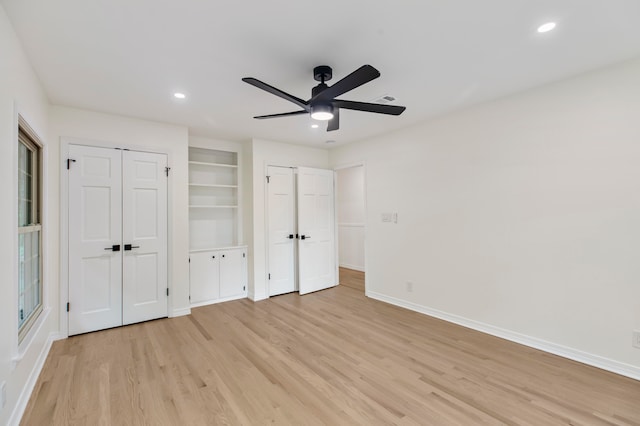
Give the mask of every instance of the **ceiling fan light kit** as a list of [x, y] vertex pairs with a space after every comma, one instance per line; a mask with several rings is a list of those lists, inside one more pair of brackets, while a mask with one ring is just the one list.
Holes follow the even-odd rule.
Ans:
[[266, 119], [306, 114], [310, 114], [311, 118], [320, 121], [328, 121], [327, 131], [339, 130], [339, 109], [345, 109], [391, 115], [400, 115], [406, 108], [402, 106], [360, 102], [335, 99], [339, 96], [379, 77], [380, 72], [370, 65], [365, 65], [348, 75], [331, 86], [326, 85], [326, 81], [332, 80], [332, 70], [330, 66], [322, 65], [314, 68], [314, 80], [321, 82], [312, 89], [311, 99], [305, 101], [252, 77], [246, 77], [241, 80], [245, 82], [297, 105], [301, 110], [283, 113], [258, 116], [253, 117], [259, 119]]
[[316, 120], [323, 121], [331, 120], [334, 116], [333, 112], [333, 108], [331, 104], [318, 104], [311, 107], [311, 118]]

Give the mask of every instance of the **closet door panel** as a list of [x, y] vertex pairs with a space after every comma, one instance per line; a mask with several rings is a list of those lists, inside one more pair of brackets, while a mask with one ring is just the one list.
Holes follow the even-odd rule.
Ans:
[[167, 164], [167, 156], [162, 154], [128, 151], [123, 151], [123, 324], [129, 324], [167, 316], [167, 178], [165, 171]]
[[299, 288], [300, 295], [328, 288], [337, 285], [336, 262], [334, 197], [334, 172], [330, 170], [306, 168], [300, 167], [298, 171], [298, 230], [299, 234], [298, 247]]
[[270, 180], [267, 186], [267, 197], [268, 243], [269, 250], [268, 255], [269, 275], [269, 295], [272, 296], [296, 291], [295, 272], [295, 229], [295, 203], [294, 174], [292, 168], [269, 166], [267, 172]]
[[69, 335], [73, 335], [122, 325], [122, 256], [121, 237], [122, 233], [121, 160], [121, 151], [113, 149], [75, 145], [69, 145], [70, 167], [68, 171], [69, 251]]

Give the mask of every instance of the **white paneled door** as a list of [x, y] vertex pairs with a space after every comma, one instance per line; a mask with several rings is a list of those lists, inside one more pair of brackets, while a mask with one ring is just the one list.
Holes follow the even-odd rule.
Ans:
[[167, 178], [165, 172], [167, 164], [167, 156], [163, 154], [129, 151], [122, 151], [123, 157], [123, 226], [123, 324], [129, 324], [167, 316]]
[[337, 277], [335, 239], [334, 184], [334, 171], [328, 170], [299, 167], [297, 183], [298, 229], [299, 236], [298, 246], [299, 293], [304, 294], [324, 289], [337, 285]]
[[165, 173], [167, 155], [97, 147], [69, 145], [69, 335], [78, 334], [167, 316], [167, 181]]
[[268, 180], [267, 188], [268, 200], [267, 218], [268, 222], [268, 240], [269, 282], [269, 295], [273, 296], [296, 291], [295, 272], [295, 206], [294, 175], [293, 168], [269, 166], [267, 170]]
[[122, 172], [121, 151], [110, 149], [71, 145], [69, 149], [70, 158], [76, 162], [68, 161], [69, 169], [69, 335], [76, 334], [122, 325], [122, 218]]

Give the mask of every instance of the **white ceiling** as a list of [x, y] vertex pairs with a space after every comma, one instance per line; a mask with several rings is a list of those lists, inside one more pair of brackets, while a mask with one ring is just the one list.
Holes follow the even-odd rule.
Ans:
[[[345, 0], [179, 0], [1, 0], [52, 103], [184, 125], [194, 134], [232, 140], [259, 138], [321, 146], [330, 138], [340, 144], [397, 129], [444, 113], [640, 55], [640, 1], [636, 0]], [[340, 97], [348, 100], [369, 101], [389, 93], [408, 109], [399, 117], [341, 110], [341, 129], [327, 134], [323, 127], [310, 129], [310, 117], [302, 116], [255, 121], [252, 116], [297, 110], [297, 106], [242, 82], [241, 77], [255, 77], [305, 100], [310, 97], [313, 66], [324, 64], [334, 67], [334, 82], [366, 63], [379, 69], [382, 77]], [[556, 31], [542, 35], [535, 28], [548, 21], [559, 22]], [[171, 95], [180, 90], [189, 96], [185, 101], [176, 101]]]

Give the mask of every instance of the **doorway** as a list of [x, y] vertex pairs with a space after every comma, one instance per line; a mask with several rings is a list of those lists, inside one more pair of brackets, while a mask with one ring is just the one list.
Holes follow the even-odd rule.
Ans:
[[339, 273], [339, 284], [352, 288], [363, 293], [365, 293], [365, 169], [363, 164], [357, 164], [336, 169], [336, 213], [339, 243], [338, 247]]

